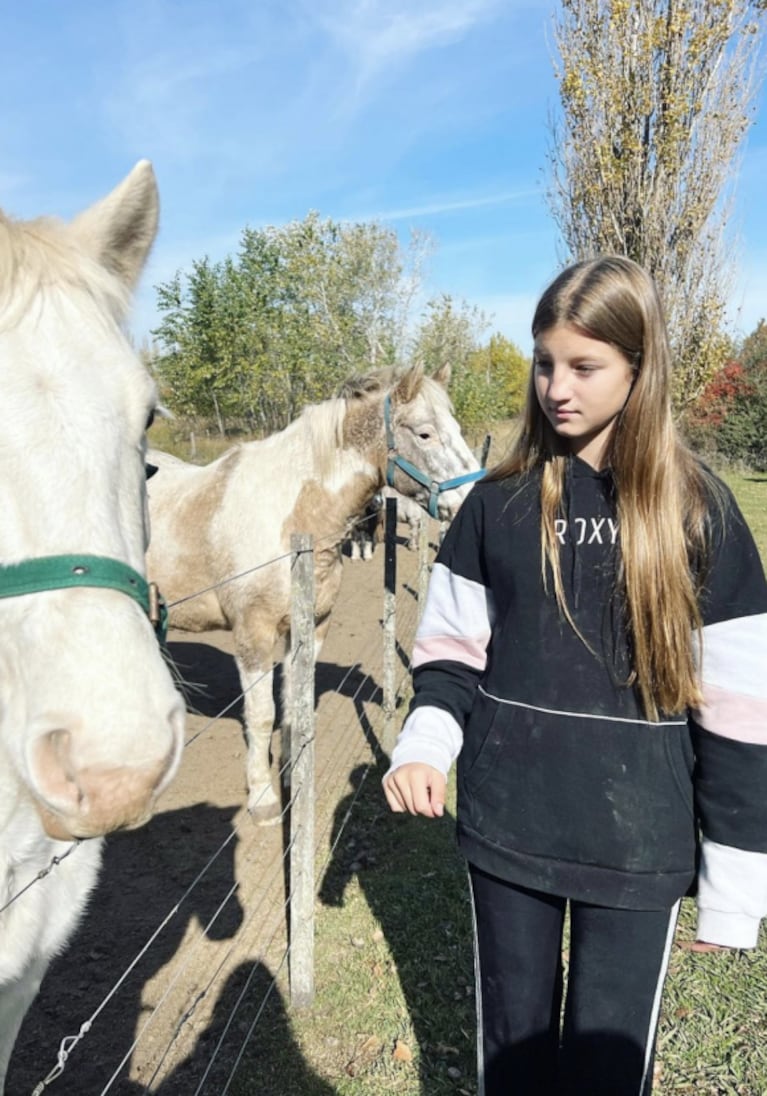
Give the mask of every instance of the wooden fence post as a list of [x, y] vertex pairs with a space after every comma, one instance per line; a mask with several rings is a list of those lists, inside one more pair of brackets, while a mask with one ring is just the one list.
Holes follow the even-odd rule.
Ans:
[[430, 522], [425, 519], [420, 523], [418, 535], [418, 577], [417, 581], [418, 615], [419, 621], [424, 609], [428, 586], [430, 570], [429, 566], [430, 544]]
[[314, 617], [315, 595], [313, 537], [307, 534], [293, 534], [291, 538], [292, 566], [291, 601], [291, 663], [290, 667], [291, 725], [290, 741], [291, 761], [289, 947], [290, 996], [293, 1007], [304, 1008], [314, 1003], [314, 970], [315, 836], [314, 816], [315, 808]]
[[391, 756], [397, 738], [396, 715], [396, 548], [397, 503], [395, 498], [387, 498], [385, 506], [385, 538], [384, 542], [385, 554], [383, 620], [383, 724], [382, 747], [387, 756]]

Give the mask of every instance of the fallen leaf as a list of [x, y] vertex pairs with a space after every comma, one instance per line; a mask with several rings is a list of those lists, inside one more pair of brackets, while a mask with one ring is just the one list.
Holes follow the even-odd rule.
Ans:
[[357, 1056], [364, 1054], [377, 1053], [381, 1046], [381, 1041], [376, 1035], [370, 1035], [365, 1037], [363, 1042], [357, 1051]]
[[408, 1062], [412, 1061], [413, 1055], [411, 1050], [408, 1045], [400, 1040], [397, 1040], [393, 1052], [392, 1056], [396, 1061]]
[[362, 1040], [358, 1045], [353, 1056], [345, 1066], [345, 1072], [350, 1076], [356, 1076], [360, 1071], [364, 1071], [372, 1062], [381, 1049], [382, 1045], [381, 1040], [375, 1035], [360, 1034], [357, 1039]]

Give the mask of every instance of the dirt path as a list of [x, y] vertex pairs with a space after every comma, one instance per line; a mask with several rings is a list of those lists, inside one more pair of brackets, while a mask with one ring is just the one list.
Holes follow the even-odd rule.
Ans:
[[[178, 777], [162, 800], [160, 813], [142, 830], [109, 838], [101, 880], [80, 929], [64, 955], [54, 962], [18, 1039], [8, 1079], [7, 1096], [28, 1096], [56, 1064], [60, 1040], [93, 1019], [91, 1028], [73, 1049], [65, 1070], [47, 1091], [58, 1096], [95, 1096], [103, 1092], [135, 1095], [162, 1087], [163, 1096], [192, 1096], [200, 1079], [181, 1068], [212, 1035], [211, 1017], [227, 1015], [227, 998], [237, 999], [244, 968], [274, 971], [285, 951], [285, 827], [255, 827], [245, 810], [244, 745], [235, 704], [226, 717], [213, 719], [240, 694], [229, 632], [189, 636], [171, 632], [168, 645], [186, 680], [201, 685], [191, 700], [198, 712], [189, 716], [186, 748]], [[358, 764], [369, 764], [380, 729], [381, 629], [384, 551], [380, 547], [370, 562], [345, 562], [342, 589], [317, 671], [317, 820], [318, 874], [329, 847], [334, 810], [350, 789], [349, 778]], [[416, 622], [417, 554], [398, 550], [398, 636], [403, 660]]]

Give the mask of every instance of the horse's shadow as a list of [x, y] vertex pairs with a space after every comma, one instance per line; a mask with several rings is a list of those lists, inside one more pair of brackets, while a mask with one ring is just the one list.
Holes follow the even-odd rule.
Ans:
[[[242, 910], [236, 897], [221, 905], [235, 883], [235, 838], [231, 821], [238, 810], [201, 804], [159, 814], [136, 832], [116, 834], [108, 839], [101, 874], [82, 923], [63, 955], [54, 960], [19, 1035], [12, 1060], [6, 1090], [9, 1094], [31, 1092], [55, 1064], [61, 1038], [78, 1034], [84, 1022], [94, 1017], [92, 1026], [72, 1049], [66, 1067], [55, 1083], [60, 1096], [80, 1096], [101, 1091], [126, 1056], [125, 1074], [133, 1042], [151, 1012], [143, 998], [146, 984], [175, 956], [192, 922], [211, 940], [221, 941], [233, 937], [242, 923]], [[121, 1094], [145, 1091], [121, 1077], [110, 1091]], [[142, 956], [142, 949], [167, 917], [165, 924]]]
[[[471, 920], [466, 869], [455, 845], [454, 821], [448, 812], [439, 820], [394, 815], [388, 810], [380, 782], [389, 762], [383, 753], [374, 766], [358, 765], [349, 776], [350, 792], [336, 807], [330, 842], [335, 852], [320, 884], [319, 899], [327, 906], [342, 907], [347, 886], [355, 876], [369, 907], [382, 932], [396, 970], [419, 1051], [418, 1062], [421, 1096], [442, 1096], [445, 1092], [474, 1090], [472, 1080], [475, 1069], [475, 1018]], [[355, 825], [345, 839], [342, 828], [353, 803]]]
[[[226, 717], [242, 722], [243, 708], [239, 676], [233, 654], [205, 642], [194, 641], [190, 642], [170, 642], [168, 646], [169, 654], [182, 680], [179, 685], [184, 695], [189, 712], [213, 720], [225, 713]], [[359, 664], [345, 665], [319, 660], [315, 668], [315, 708], [325, 694], [337, 694], [352, 700], [362, 732], [372, 741], [375, 737], [365, 709], [365, 703], [380, 704], [382, 693], [378, 681], [365, 672]], [[276, 716], [275, 722], [278, 727], [283, 719], [282, 696], [282, 664], [276, 663], [273, 686]], [[407, 657], [403, 649], [399, 647], [398, 654], [403, 666], [407, 667]]]
[[189, 712], [213, 720], [225, 711], [228, 717], [242, 719], [241, 687], [236, 663], [232, 654], [209, 643], [194, 641], [170, 641], [167, 645], [167, 651], [177, 679], [176, 683], [183, 695]]

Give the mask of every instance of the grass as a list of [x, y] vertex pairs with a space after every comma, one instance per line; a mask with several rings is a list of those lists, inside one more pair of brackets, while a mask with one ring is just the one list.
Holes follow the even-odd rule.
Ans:
[[[321, 887], [317, 913], [316, 1000], [311, 1010], [289, 1013], [282, 1000], [288, 991], [284, 981], [261, 1022], [232, 1088], [233, 1096], [252, 1096], [256, 1076], [259, 1096], [282, 1096], [293, 1092], [308, 1096], [475, 1096], [475, 1022], [470, 915], [464, 865], [456, 851], [453, 838], [454, 787], [451, 782], [447, 818], [437, 821], [390, 815], [383, 803], [377, 772], [372, 772], [358, 801], [351, 831]], [[763, 935], [758, 951], [701, 955], [674, 947], [660, 1022], [655, 1091], [660, 1096], [767, 1096], [767, 938]], [[685, 898], [676, 941], [694, 938], [694, 902]]]
[[767, 472], [758, 473], [724, 468], [718, 473], [733, 491], [753, 534], [763, 562], [767, 560]]
[[465, 868], [455, 848], [453, 833], [454, 791], [450, 792], [447, 817], [436, 821], [390, 814], [380, 788], [381, 770], [371, 769], [356, 803], [354, 817], [320, 885], [317, 912], [316, 998], [312, 1009], [288, 1015], [282, 1002], [288, 988], [282, 983], [270, 1016], [265, 1016], [232, 1089], [234, 1096], [252, 1096], [254, 1077], [258, 1076], [258, 1096], [331, 1096], [416, 1096], [475, 1096], [474, 998], [470, 919]]

